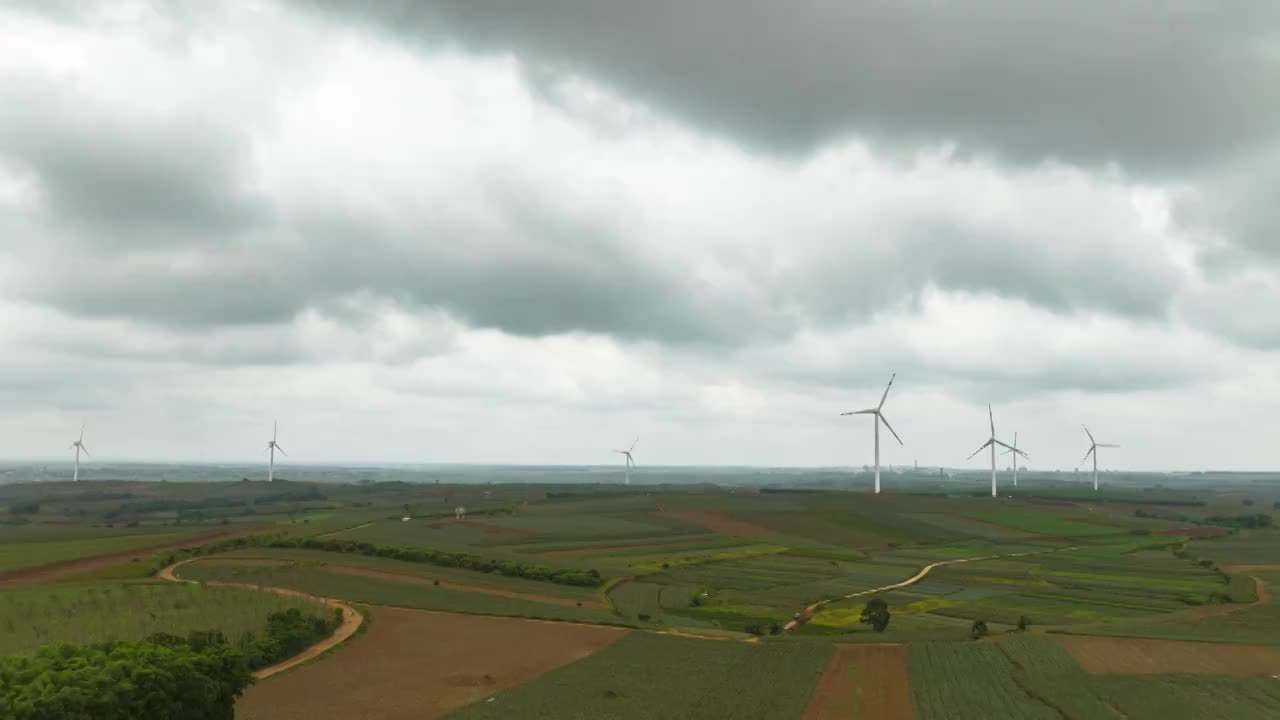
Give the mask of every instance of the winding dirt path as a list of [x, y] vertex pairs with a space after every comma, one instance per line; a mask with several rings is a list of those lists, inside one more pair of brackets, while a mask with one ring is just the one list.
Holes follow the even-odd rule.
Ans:
[[197, 557], [178, 562], [164, 568], [157, 573], [157, 577], [166, 581], [190, 584], [204, 584], [209, 586], [242, 588], [270, 592], [283, 596], [303, 599], [318, 602], [330, 608], [338, 608], [342, 610], [342, 623], [331, 635], [293, 657], [271, 666], [257, 670], [252, 675], [259, 680], [267, 678], [304, 663], [335, 647], [354, 635], [365, 619], [348, 603], [335, 599], [325, 598], [287, 589], [247, 584], [212, 581], [203, 583], [176, 576], [175, 570], [183, 565], [201, 559]]
[[1079, 549], [1077, 546], [1068, 548], [1058, 548], [1001, 555], [997, 555], [939, 561], [925, 566], [913, 576], [903, 581], [885, 586], [857, 592], [840, 597], [820, 601], [807, 607], [800, 613], [798, 618], [793, 619], [784, 626], [784, 631], [791, 631], [796, 627], [808, 622], [820, 607], [836, 601], [855, 598], [907, 587], [916, 583], [923, 579], [935, 568], [950, 565], [988, 560], [1003, 559], [1067, 551]]

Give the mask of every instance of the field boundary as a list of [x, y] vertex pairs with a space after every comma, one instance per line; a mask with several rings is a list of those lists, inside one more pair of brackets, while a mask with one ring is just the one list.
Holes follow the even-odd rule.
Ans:
[[350, 604], [344, 601], [316, 596], [289, 589], [255, 585], [244, 583], [231, 583], [215, 581], [204, 582], [177, 577], [175, 570], [184, 565], [202, 559], [197, 557], [174, 563], [160, 570], [156, 576], [162, 580], [180, 583], [221, 587], [231, 587], [269, 592], [283, 596], [311, 600], [330, 608], [336, 608], [342, 610], [342, 624], [328, 637], [323, 639], [294, 656], [278, 663], [258, 670], [253, 673], [255, 679], [262, 680], [307, 662], [333, 649], [354, 635], [363, 623], [364, 617]]

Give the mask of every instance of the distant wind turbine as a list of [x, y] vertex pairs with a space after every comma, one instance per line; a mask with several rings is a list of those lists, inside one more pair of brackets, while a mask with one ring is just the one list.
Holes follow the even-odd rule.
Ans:
[[635, 463], [632, 454], [632, 452], [638, 442], [638, 436], [632, 446], [627, 450], [616, 450], [613, 452], [624, 455], [625, 479], [625, 484], [629, 486], [629, 473], [630, 469]]
[[72, 443], [70, 447], [75, 449], [75, 461], [73, 475], [73, 481], [78, 481], [78, 476], [81, 451], [86, 457], [89, 456], [89, 452], [83, 442], [85, 427], [82, 423], [82, 428], [78, 439]]
[[1120, 445], [1098, 443], [1092, 435], [1087, 426], [1082, 426], [1089, 438], [1091, 446], [1081, 462], [1088, 460], [1092, 454], [1093, 460], [1094, 490], [1097, 491], [1099, 487], [1098, 455], [1097, 448], [1120, 448]]
[[968, 458], [971, 459], [989, 447], [991, 448], [992, 487], [992, 497], [997, 497], [997, 459], [996, 446], [1003, 447], [1015, 453], [1014, 459], [1016, 467], [1017, 455], [1030, 458], [1027, 454], [1014, 446], [1009, 445], [997, 439], [994, 424], [993, 411], [989, 404], [989, 415], [991, 431], [991, 435], [985, 443]]
[[274, 456], [276, 451], [287, 457], [287, 453], [283, 449], [278, 443], [276, 439], [278, 435], [278, 421], [273, 421], [273, 436], [271, 440], [267, 442], [267, 448], [270, 454], [269, 465], [269, 473], [268, 478], [269, 482], [273, 482], [274, 468]]
[[[1013, 485], [1016, 489], [1018, 485], [1018, 473], [1019, 471], [1017, 454], [1013, 458]], [[1018, 446], [1018, 433], [1015, 431], [1014, 442], [1014, 446]], [[1012, 454], [1016, 451], [1011, 450], [1007, 450], [1000, 455], [1007, 455]]]
[[896, 377], [896, 373], [892, 375], [880, 402], [876, 408], [842, 413], [842, 416], [865, 414], [875, 416], [875, 493], [881, 493], [880, 445], [880, 422], [884, 424], [898, 441], [900, 445], [904, 445], [902, 441], [884, 416], [882, 410], [890, 390]]

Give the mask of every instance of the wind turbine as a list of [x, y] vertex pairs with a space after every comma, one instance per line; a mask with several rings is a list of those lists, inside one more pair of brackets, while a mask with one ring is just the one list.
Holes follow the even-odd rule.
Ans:
[[82, 422], [82, 428], [78, 439], [72, 443], [70, 447], [75, 449], [75, 461], [73, 475], [73, 482], [78, 480], [78, 475], [80, 460], [80, 455], [82, 451], [88, 457], [89, 453], [83, 442], [85, 427]]
[[880, 422], [884, 424], [898, 441], [901, 446], [903, 443], [882, 413], [882, 409], [887, 399], [889, 392], [896, 377], [896, 373], [892, 375], [880, 402], [876, 408], [842, 413], [842, 416], [865, 414], [874, 416], [875, 420], [875, 493], [881, 493], [880, 447]]
[[287, 453], [283, 449], [276, 440], [278, 433], [278, 421], [273, 421], [273, 438], [267, 442], [267, 448], [270, 454], [268, 482], [273, 482], [274, 464], [274, 456], [276, 451], [287, 457]]
[[1089, 459], [1091, 454], [1093, 458], [1094, 490], [1097, 491], [1099, 487], [1098, 457], [1097, 448], [1117, 448], [1121, 447], [1120, 445], [1099, 443], [1096, 441], [1087, 427], [1082, 425], [1091, 442], [1091, 447], [1084, 457], [1082, 462]]
[[997, 439], [994, 426], [993, 411], [989, 404], [989, 415], [991, 431], [991, 435], [987, 441], [976, 451], [968, 458], [971, 459], [989, 447], [991, 448], [992, 488], [992, 498], [997, 496], [997, 460], [996, 445], [1001, 446], [1015, 453], [1014, 461], [1016, 466], [1017, 455], [1030, 458], [1027, 454], [1014, 446], [1011, 446]]
[[[1013, 458], [1013, 485], [1016, 489], [1018, 485], [1018, 458], [1016, 454]], [[1018, 433], [1015, 431], [1014, 441], [1015, 439], [1014, 446], [1018, 446]], [[1012, 450], [1007, 450], [1000, 455], [1008, 455], [1015, 452]]]
[[613, 452], [621, 454], [624, 456], [625, 477], [625, 484], [629, 486], [629, 473], [630, 469], [635, 463], [632, 454], [632, 452], [638, 442], [638, 436], [632, 446], [627, 450], [616, 450]]

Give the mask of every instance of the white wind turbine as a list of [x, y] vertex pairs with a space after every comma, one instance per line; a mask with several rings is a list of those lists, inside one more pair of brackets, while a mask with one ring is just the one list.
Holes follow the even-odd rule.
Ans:
[[73, 481], [78, 481], [78, 476], [81, 451], [86, 457], [90, 455], [83, 441], [85, 427], [82, 422], [82, 428], [78, 439], [72, 443], [70, 447], [75, 449], [75, 459], [73, 475]]
[[1084, 457], [1082, 462], [1089, 459], [1091, 454], [1093, 458], [1094, 491], [1098, 491], [1099, 487], [1098, 454], [1097, 448], [1117, 448], [1121, 447], [1120, 445], [1099, 443], [1096, 441], [1087, 427], [1082, 425], [1091, 442], [1091, 447]]
[[[1016, 454], [1013, 458], [1013, 485], [1016, 489], [1018, 485], [1018, 474], [1019, 470], [1018, 465], [1018, 458]], [[1014, 446], [1018, 446], [1018, 433], [1015, 431], [1014, 442]], [[1011, 450], [1007, 450], [1000, 455], [1007, 455], [1012, 454], [1016, 451]]]
[[991, 488], [993, 497], [997, 497], [997, 460], [996, 445], [1001, 446], [1015, 453], [1014, 461], [1016, 466], [1017, 454], [1029, 458], [1027, 454], [1014, 446], [1009, 445], [997, 439], [994, 425], [993, 412], [989, 404], [989, 415], [991, 431], [991, 435], [987, 441], [976, 451], [968, 458], [971, 459], [989, 447], [991, 448], [992, 487]]
[[898, 441], [901, 446], [903, 443], [882, 413], [882, 409], [887, 399], [889, 392], [896, 377], [896, 372], [891, 378], [878, 406], [872, 409], [842, 413], [842, 416], [865, 414], [874, 416], [875, 420], [875, 493], [881, 493], [880, 447], [880, 422], [884, 424]]
[[269, 471], [268, 478], [269, 482], [273, 481], [274, 467], [274, 456], [276, 451], [287, 457], [287, 453], [283, 449], [278, 443], [276, 439], [278, 434], [278, 421], [273, 421], [273, 436], [271, 440], [267, 442], [267, 448], [270, 454], [269, 465]]
[[635, 463], [632, 454], [632, 452], [638, 442], [638, 436], [632, 446], [627, 450], [615, 450], [614, 452], [624, 456], [625, 478], [625, 484], [629, 486], [629, 473], [630, 469]]

